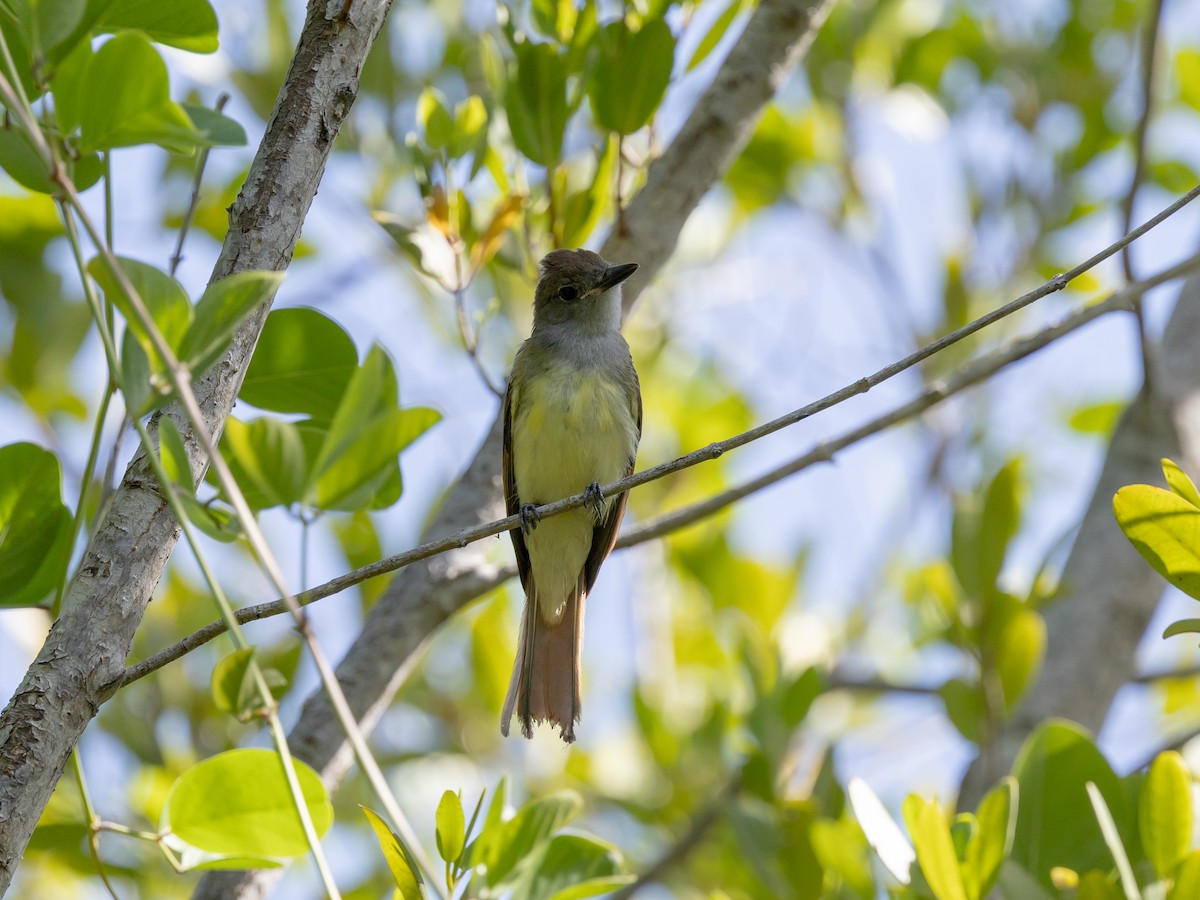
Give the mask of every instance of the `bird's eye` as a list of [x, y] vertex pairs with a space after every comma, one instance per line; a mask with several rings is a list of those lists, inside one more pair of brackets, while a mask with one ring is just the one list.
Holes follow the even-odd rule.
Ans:
[[574, 301], [578, 299], [579, 293], [577, 288], [571, 285], [567, 285], [560, 288], [558, 295], [561, 300], [568, 302]]

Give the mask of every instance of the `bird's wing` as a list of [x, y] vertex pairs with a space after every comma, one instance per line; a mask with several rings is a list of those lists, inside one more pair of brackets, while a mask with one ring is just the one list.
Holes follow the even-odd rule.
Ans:
[[[599, 569], [612, 550], [618, 536], [618, 532], [627, 504], [628, 492], [624, 492], [617, 499], [610, 514], [604, 522], [594, 528], [591, 547], [583, 569], [585, 592], [590, 593], [597, 577]], [[629, 365], [633, 376], [628, 397], [630, 408], [636, 423], [636, 436], [633, 453], [629, 458], [625, 474], [627, 476], [633, 473], [636, 461], [636, 450], [642, 429], [642, 401], [639, 382], [631, 359]]]
[[[517, 490], [512, 449], [512, 419], [515, 412], [516, 401], [514, 387], [514, 378], [510, 377], [504, 399], [503, 414], [502, 461], [503, 487], [507, 514], [511, 516], [520, 512], [521, 502]], [[528, 593], [530, 574], [530, 562], [522, 529], [518, 527], [510, 531], [520, 578], [523, 587]]]

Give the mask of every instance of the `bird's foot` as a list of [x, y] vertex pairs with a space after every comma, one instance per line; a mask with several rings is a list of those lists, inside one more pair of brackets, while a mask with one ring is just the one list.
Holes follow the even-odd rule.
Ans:
[[591, 482], [584, 491], [584, 505], [590, 509], [594, 516], [597, 524], [600, 524], [604, 518], [604, 504], [605, 498], [598, 482]]
[[535, 504], [528, 503], [521, 506], [519, 512], [522, 530], [525, 535], [529, 535], [537, 526], [541, 519], [540, 515]]

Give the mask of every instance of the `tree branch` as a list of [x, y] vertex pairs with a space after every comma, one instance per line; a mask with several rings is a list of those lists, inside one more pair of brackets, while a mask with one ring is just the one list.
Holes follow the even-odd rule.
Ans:
[[[872, 374], [770, 422], [605, 486], [603, 491], [611, 496], [709, 460], [800, 421], [865, 392], [948, 347], [1052, 293], [1056, 292], [1171, 216], [1200, 195], [1199, 185], [1154, 217], [1082, 263], [1047, 282]], [[371, 579], [519, 526], [521, 516], [510, 516], [446, 536], [350, 571], [295, 597], [303, 607]], [[800, 468], [772, 472], [695, 504], [625, 530], [616, 545], [618, 550], [648, 541], [698, 521], [796, 472]], [[127, 669], [117, 688], [141, 679], [227, 631], [223, 622], [214, 622]], [[280, 599], [239, 610], [238, 622], [253, 622], [288, 610]], [[582, 493], [538, 507], [540, 517], [553, 516], [581, 505], [587, 499]], [[513, 575], [510, 568], [492, 570], [492, 581], [482, 589], [489, 590]], [[811, 454], [793, 460], [788, 467], [810, 458]]]
[[[36, 660], [0, 717], [0, 893], [6, 890], [30, 835], [78, 737], [120, 677], [136, 628], [179, 535], [178, 527], [140, 451], [131, 464], [68, 589], [62, 611]], [[230, 215], [230, 228], [210, 281], [247, 269], [281, 270], [287, 267], [339, 127], [356, 95], [361, 65], [389, 7], [387, 0], [367, 0], [355, 6], [347, 18], [327, 19], [326, 4], [313, 0], [295, 57], [247, 179]], [[270, 304], [263, 304], [240, 329], [228, 354], [194, 386], [208, 427], [215, 439], [228, 415]], [[166, 410], [182, 433], [194, 476], [199, 478], [207, 464], [182, 413], [175, 406]]]

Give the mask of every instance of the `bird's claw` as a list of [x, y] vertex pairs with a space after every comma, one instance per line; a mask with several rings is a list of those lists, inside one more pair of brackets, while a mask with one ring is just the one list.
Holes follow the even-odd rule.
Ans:
[[522, 530], [525, 535], [529, 535], [537, 526], [540, 521], [541, 517], [535, 504], [528, 503], [521, 506], [519, 512]]
[[598, 482], [591, 482], [584, 491], [584, 504], [592, 511], [597, 523], [602, 522], [604, 517], [604, 504], [605, 498]]

